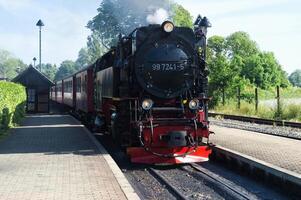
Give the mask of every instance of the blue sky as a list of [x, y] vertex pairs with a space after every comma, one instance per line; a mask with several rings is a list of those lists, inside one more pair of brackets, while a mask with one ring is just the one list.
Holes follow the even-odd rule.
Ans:
[[[17, 57], [21, 58], [26, 63], [31, 63], [34, 56], [38, 57], [38, 30], [35, 24], [40, 17], [46, 25], [43, 28], [42, 61], [57, 64], [67, 59], [76, 59], [79, 49], [86, 45], [86, 39], [89, 34], [89, 30], [85, 28], [89, 19], [96, 15], [100, 0], [4, 0], [0, 0], [0, 49], [5, 49], [10, 51]], [[213, 25], [208, 34], [226, 36], [236, 31], [245, 31], [249, 33], [252, 39], [256, 41], [262, 50], [274, 52], [278, 60], [285, 70], [290, 73], [296, 69], [301, 69], [301, 61], [299, 53], [301, 46], [301, 1], [297, 0], [209, 0], [175, 0], [196, 16], [198, 14], [205, 15], [209, 18]]]

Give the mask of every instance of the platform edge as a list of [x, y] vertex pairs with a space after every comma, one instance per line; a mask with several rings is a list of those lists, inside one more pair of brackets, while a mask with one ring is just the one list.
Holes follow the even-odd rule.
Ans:
[[216, 145], [212, 147], [213, 151], [224, 154], [227, 156], [235, 158], [243, 162], [247, 163], [256, 168], [263, 170], [267, 173], [271, 174], [280, 178], [283, 180], [286, 180], [291, 182], [301, 187], [301, 174], [282, 168], [264, 161], [245, 154], [226, 148], [219, 145]]
[[[84, 130], [88, 136], [92, 141], [100, 152], [103, 154], [102, 156], [106, 161], [114, 175], [122, 191], [126, 197], [127, 199], [132, 200], [140, 199], [139, 197], [129, 182], [124, 175], [121, 170], [111, 156], [107, 151], [89, 130], [84, 126], [83, 127]], [[75, 117], [71, 116], [74, 120], [81, 124]]]

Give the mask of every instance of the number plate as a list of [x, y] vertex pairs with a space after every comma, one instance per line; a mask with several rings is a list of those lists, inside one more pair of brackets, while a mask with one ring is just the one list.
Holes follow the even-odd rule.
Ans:
[[152, 71], [182, 71], [184, 70], [187, 63], [188, 62], [185, 62], [181, 63], [153, 63], [152, 66]]

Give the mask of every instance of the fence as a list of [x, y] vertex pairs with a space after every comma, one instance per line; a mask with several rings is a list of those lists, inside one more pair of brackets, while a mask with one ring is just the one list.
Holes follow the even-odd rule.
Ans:
[[234, 90], [226, 91], [222, 89], [219, 93], [215, 93], [213, 96], [215, 102], [220, 102], [212, 109], [223, 112], [230, 114], [237, 114], [256, 115], [269, 118], [281, 119], [285, 118], [288, 119], [292, 118], [301, 120], [301, 88], [291, 87], [293, 88], [282, 88], [278, 86], [270, 90], [264, 90], [257, 88], [242, 88], [238, 87]]

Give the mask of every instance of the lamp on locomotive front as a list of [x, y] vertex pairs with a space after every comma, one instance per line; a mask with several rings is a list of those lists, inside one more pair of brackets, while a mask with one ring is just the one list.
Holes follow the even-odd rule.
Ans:
[[164, 21], [161, 26], [162, 26], [162, 29], [167, 33], [171, 33], [174, 29], [174, 24], [170, 21]]

